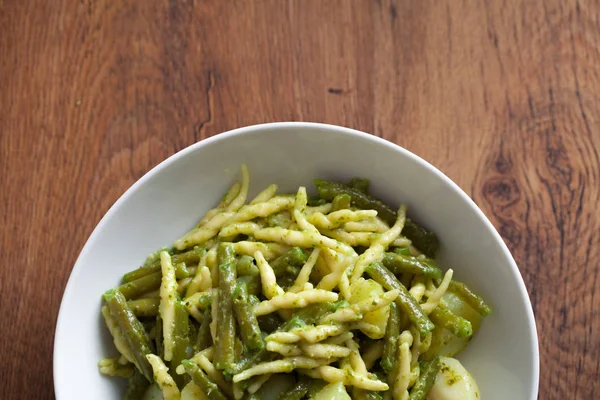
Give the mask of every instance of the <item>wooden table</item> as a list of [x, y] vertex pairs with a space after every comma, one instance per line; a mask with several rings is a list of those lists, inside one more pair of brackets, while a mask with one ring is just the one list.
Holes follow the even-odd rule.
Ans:
[[347, 126], [372, 133], [399, 144], [432, 162], [462, 187], [492, 220], [513, 252], [529, 290], [537, 318], [541, 355], [540, 399], [600, 399], [600, 266], [600, 219], [597, 211], [600, 193], [600, 5], [592, 0], [380, 1], [322, 0], [272, 1], [128, 0], [32, 1], [0, 0], [0, 246], [2, 253], [0, 284], [2, 321], [0, 329], [0, 377], [2, 398], [53, 399], [52, 374], [53, 331], [62, 293], [77, 255], [100, 218], [126, 189], [158, 162], [199, 140], [236, 127], [271, 121], [316, 121]]

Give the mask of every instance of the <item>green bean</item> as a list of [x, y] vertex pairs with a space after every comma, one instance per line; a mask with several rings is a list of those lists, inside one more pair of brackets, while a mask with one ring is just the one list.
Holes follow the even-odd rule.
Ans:
[[348, 186], [352, 188], [362, 192], [366, 194], [368, 194], [370, 185], [370, 181], [366, 178], [354, 177], [349, 181]]
[[233, 292], [233, 307], [242, 339], [248, 348], [254, 350], [258, 350], [264, 348], [264, 342], [257, 319], [254, 313], [252, 305], [249, 300], [249, 297], [246, 285], [243, 283], [237, 283]]
[[218, 265], [227, 264], [235, 264], [236, 260], [235, 259], [235, 251], [233, 245], [229, 244], [225, 244], [221, 243], [217, 249]]
[[346, 194], [339, 194], [334, 197], [334, 198], [332, 202], [332, 212], [344, 209], [349, 209], [350, 207], [351, 199], [350, 195]]
[[308, 199], [307, 205], [311, 207], [321, 206], [322, 205], [327, 203], [327, 201], [317, 196], [310, 196]]
[[216, 383], [211, 380], [198, 365], [188, 360], [181, 361], [186, 371], [190, 376], [195, 384], [206, 394], [208, 398], [215, 400], [227, 400], [227, 396], [223, 393]]
[[262, 290], [262, 285], [260, 275], [256, 275], [254, 276], [241, 276], [236, 280], [239, 282], [243, 282], [247, 287], [248, 293], [251, 295], [257, 296], [261, 294]]
[[474, 292], [464, 283], [452, 280], [449, 285], [448, 290], [455, 293], [463, 300], [479, 313], [480, 315], [485, 316], [489, 315], [492, 311], [491, 307], [478, 295]]
[[277, 282], [280, 287], [286, 291], [294, 284], [297, 277], [300, 271], [300, 268], [294, 270], [294, 273], [287, 273], [281, 277], [277, 279]]
[[[206, 249], [196, 246], [193, 249], [183, 253], [171, 255], [172, 263], [176, 269], [176, 274], [178, 279], [181, 279], [187, 276], [181, 276], [184, 272], [177, 266], [182, 263], [189, 265], [197, 264], [202, 256], [206, 251]], [[144, 265], [137, 269], [127, 273], [123, 277], [123, 282], [131, 282], [143, 277], [161, 270], [160, 258], [159, 256], [160, 252], [159, 250], [154, 258], [149, 257], [148, 261]]]
[[162, 319], [159, 312], [157, 316], [155, 329], [156, 333], [155, 341], [156, 345], [156, 354], [161, 358], [165, 357], [164, 356], [164, 347], [163, 326]]
[[[270, 313], [257, 318], [261, 331], [268, 332], [266, 333], [271, 333], [275, 331], [282, 325], [284, 321], [275, 313]], [[256, 296], [250, 295], [249, 297], [249, 301], [252, 307], [255, 307], [260, 301]]]
[[233, 368], [229, 373], [233, 375], [237, 374], [257, 364], [268, 361], [272, 360], [275, 356], [275, 354], [266, 350], [266, 348], [253, 352], [248, 352], [242, 355], [242, 357], [236, 363]]
[[218, 256], [220, 261], [226, 261], [219, 264], [219, 288], [217, 330], [219, 332], [218, 339], [215, 343], [216, 347], [214, 363], [217, 369], [229, 371], [233, 368], [234, 362], [234, 354], [233, 349], [235, 334], [235, 323], [233, 313], [233, 304], [232, 293], [236, 278], [235, 264], [227, 261], [234, 258], [232, 249], [230, 252], [231, 246], [223, 245], [219, 245]]
[[199, 325], [194, 318], [190, 316], [188, 326], [189, 327], [188, 332], [188, 343], [189, 345], [192, 349], [193, 351], [197, 338]]
[[187, 358], [187, 349], [189, 342], [189, 318], [187, 310], [183, 302], [177, 300], [175, 308], [175, 315], [174, 340], [175, 344], [173, 350], [173, 356], [170, 363], [170, 373], [176, 383], [181, 390], [186, 383], [187, 383], [184, 375], [178, 375], [175, 371], [176, 367], [180, 365], [183, 360]]
[[301, 267], [303, 266], [307, 259], [306, 255], [300, 247], [294, 247], [286, 253], [282, 255], [277, 258], [270, 264], [274, 272], [276, 277], [283, 277], [286, 273], [290, 273], [297, 276], [299, 272]]
[[440, 369], [440, 361], [439, 357], [435, 357], [431, 362], [420, 362], [420, 375], [413, 386], [410, 391], [409, 400], [425, 400], [429, 392], [435, 381], [435, 379]]
[[123, 294], [125, 298], [129, 300], [134, 299], [143, 294], [157, 289], [160, 287], [162, 277], [162, 273], [159, 271], [140, 277], [139, 279], [133, 280], [119, 286], [117, 290]]
[[393, 273], [398, 276], [404, 273], [410, 273], [416, 275], [421, 275], [430, 278], [436, 279], [441, 277], [441, 271], [432, 261], [432, 263], [410, 256], [406, 256], [401, 254], [388, 252], [384, 254], [383, 261], [384, 266], [390, 270]]
[[309, 386], [307, 381], [300, 381], [291, 389], [281, 394], [277, 398], [277, 400], [299, 400], [303, 399], [308, 392], [308, 386]]
[[211, 346], [212, 342], [212, 337], [210, 331], [210, 324], [212, 320], [211, 310], [207, 309], [203, 314], [201, 323], [198, 329], [197, 337], [195, 342], [194, 351], [197, 352], [201, 351]]
[[149, 381], [153, 381], [153, 370], [145, 356], [154, 352], [154, 347], [149, 337], [142, 324], [136, 317], [133, 312], [129, 307], [125, 298], [119, 291], [114, 289], [105, 293], [103, 297], [108, 306], [112, 316], [116, 320], [121, 331], [124, 333], [134, 358], [139, 369]]
[[422, 226], [416, 223], [409, 218], [407, 218], [403, 229], [402, 234], [411, 240], [412, 244], [426, 255], [430, 257], [434, 258], [439, 248], [439, 240], [437, 236], [434, 232], [428, 230]]
[[252, 257], [247, 255], [242, 255], [238, 260], [236, 267], [238, 276], [239, 275], [251, 276], [255, 276], [259, 274], [259, 268], [255, 265]]
[[138, 400], [142, 399], [147, 389], [150, 385], [150, 381], [142, 374], [136, 369], [133, 374], [128, 380], [126, 392], [122, 398], [122, 400]]
[[314, 182], [320, 197], [331, 202], [338, 194], [347, 194], [351, 196], [353, 205], [362, 209], [374, 209], [378, 212], [378, 216], [391, 225], [395, 223], [396, 219], [396, 213], [393, 209], [363, 192], [357, 189], [338, 182], [328, 181], [319, 179], [315, 179]]
[[387, 290], [399, 289], [400, 293], [395, 301], [404, 314], [406, 314], [411, 323], [416, 326], [420, 333], [423, 336], [433, 329], [434, 325], [425, 314], [415, 299], [393, 274], [379, 262], [375, 262], [366, 268], [366, 272], [377, 282], [383, 286]]
[[400, 333], [400, 316], [398, 306], [393, 301], [390, 305], [390, 312], [385, 334], [384, 339], [382, 357], [380, 363], [381, 366], [386, 373], [390, 373], [394, 364], [397, 360], [396, 354], [397, 352], [397, 344]]
[[[201, 311], [206, 311], [204, 310], [210, 309], [212, 302], [212, 292], [210, 293], [203, 293], [199, 296], [191, 299], [188, 298], [185, 302], [186, 306], [190, 305], [194, 305], [196, 307]], [[191, 301], [194, 300], [193, 302]]]
[[181, 262], [173, 264], [175, 271], [177, 280], [178, 279], [183, 279], [189, 277], [190, 275], [185, 262]]
[[405, 256], [410, 256], [410, 248], [406, 247], [402, 248], [395, 248], [394, 251], [396, 253]]
[[150, 298], [141, 299], [133, 300], [128, 301], [128, 305], [137, 317], [155, 317], [158, 313], [159, 299]]
[[[258, 305], [261, 301], [256, 295], [250, 294], [248, 296], [248, 300], [250, 304], [254, 307]], [[247, 283], [243, 281], [241, 281], [238, 277], [238, 284], [243, 284], [247, 286]]]
[[471, 322], [453, 313], [452, 311], [442, 304], [440, 304], [431, 312], [430, 317], [433, 322], [438, 326], [444, 327], [458, 337], [470, 337], [473, 333]]
[[306, 381], [308, 384], [308, 398], [311, 399], [328, 384], [323, 380], [319, 379], [315, 379], [304, 376], [303, 375], [300, 379]]
[[[363, 192], [355, 188], [347, 186], [341, 183], [316, 179], [314, 181], [320, 197], [330, 201], [334, 199], [336, 195], [343, 194], [347, 194], [351, 196], [352, 200], [352, 205], [362, 209], [373, 209], [378, 212], [378, 216], [391, 225], [395, 224], [397, 217], [396, 211], [387, 205]], [[439, 247], [439, 242], [437, 237], [434, 233], [429, 231], [407, 218], [402, 232], [407, 238], [411, 240], [414, 246], [430, 257], [434, 257]]]
[[215, 339], [215, 349], [214, 364], [217, 369], [230, 371], [233, 367], [234, 361], [234, 354], [233, 347], [235, 335], [235, 324], [231, 302], [231, 298], [227, 299], [225, 293], [219, 288], [219, 301], [217, 323], [217, 329], [218, 335]]
[[151, 318], [146, 318], [142, 319], [138, 318], [142, 324], [144, 328], [145, 331], [148, 332], [149, 338], [150, 336], [153, 340], [155, 338], [155, 334], [154, 336], [152, 332], [156, 330], [156, 321], [154, 318], [150, 317]]

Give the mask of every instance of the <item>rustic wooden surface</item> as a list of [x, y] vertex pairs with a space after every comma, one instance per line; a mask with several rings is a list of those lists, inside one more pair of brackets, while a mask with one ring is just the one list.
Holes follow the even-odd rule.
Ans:
[[316, 0], [283, 1], [117, 0], [46, 1], [0, 0], [0, 250], [1, 355], [0, 376], [2, 398], [53, 399], [52, 372], [53, 332], [62, 292], [78, 252], [102, 215], [130, 185], [161, 160], [192, 143], [231, 128], [264, 122], [292, 120], [317, 121], [347, 126], [375, 134], [402, 145], [442, 169], [475, 199], [504, 237], [520, 266], [537, 315], [541, 355], [540, 399], [600, 399], [600, 313], [599, 276], [600, 222], [597, 211], [600, 191], [600, 4], [591, 0], [386, 1]]

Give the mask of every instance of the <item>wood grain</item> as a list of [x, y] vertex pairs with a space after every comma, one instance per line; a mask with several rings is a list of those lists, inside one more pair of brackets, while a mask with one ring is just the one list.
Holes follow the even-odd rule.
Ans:
[[528, 0], [348, 1], [88, 0], [70, 1], [0, 0], [0, 244], [3, 254], [0, 270], [0, 338], [2, 398], [53, 399], [52, 376], [53, 332], [62, 292], [78, 252], [102, 215], [131, 184], [164, 158], [195, 142], [228, 129], [263, 122], [297, 120], [333, 123], [370, 132], [406, 147], [443, 170], [475, 199], [505, 238], [519, 265], [535, 307], [541, 350], [540, 399], [600, 399], [600, 295], [596, 295], [600, 265], [600, 219], [597, 211], [600, 189], [600, 3], [592, 0]]

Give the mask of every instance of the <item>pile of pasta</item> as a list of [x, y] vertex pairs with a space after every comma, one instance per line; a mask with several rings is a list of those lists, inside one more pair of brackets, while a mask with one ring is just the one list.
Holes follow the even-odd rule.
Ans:
[[121, 285], [103, 294], [102, 314], [120, 355], [99, 361], [102, 374], [129, 378], [125, 399], [307, 399], [417, 399], [434, 398], [440, 376], [449, 372], [449, 358], [465, 347], [490, 307], [464, 284], [454, 280], [452, 268], [443, 273], [434, 260], [438, 244], [436, 236], [407, 218], [405, 204], [395, 210], [370, 196], [368, 180], [354, 179], [347, 184], [315, 180], [319, 196], [309, 198], [305, 187], [299, 187], [296, 194], [277, 194], [277, 185], [271, 185], [249, 200], [249, 170], [242, 165], [242, 180], [230, 188], [219, 204], [201, 218], [196, 227], [174, 242], [173, 246], [151, 254], [141, 267], [124, 275]]

